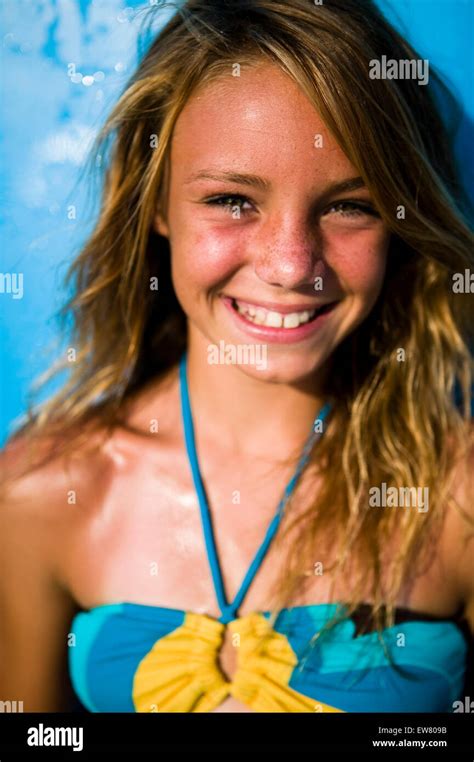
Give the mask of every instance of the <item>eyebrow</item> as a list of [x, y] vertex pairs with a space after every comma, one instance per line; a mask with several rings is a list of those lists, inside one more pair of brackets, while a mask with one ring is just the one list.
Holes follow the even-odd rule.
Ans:
[[[189, 184], [197, 180], [206, 179], [231, 182], [242, 185], [256, 187], [263, 191], [268, 191], [271, 187], [270, 181], [257, 175], [222, 171], [218, 172], [209, 170], [203, 170], [192, 174], [185, 180], [185, 184]], [[324, 189], [323, 193], [325, 197], [334, 194], [353, 191], [362, 188], [366, 187], [365, 183], [362, 177], [358, 176], [341, 181], [332, 183]]]
[[269, 181], [256, 175], [231, 172], [219, 172], [208, 170], [204, 170], [191, 174], [185, 181], [185, 185], [200, 179], [209, 179], [219, 181], [225, 181], [243, 185], [257, 187], [262, 190], [266, 191], [270, 188], [271, 184]]

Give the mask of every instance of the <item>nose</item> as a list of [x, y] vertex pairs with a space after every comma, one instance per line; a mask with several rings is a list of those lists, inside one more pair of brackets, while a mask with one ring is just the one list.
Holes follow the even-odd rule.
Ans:
[[270, 220], [259, 231], [258, 240], [253, 242], [255, 246], [254, 269], [259, 278], [270, 285], [278, 286], [288, 289], [310, 285], [314, 277], [316, 265], [321, 256], [319, 252], [321, 248], [316, 239], [315, 229], [311, 230], [308, 222], [295, 216]]

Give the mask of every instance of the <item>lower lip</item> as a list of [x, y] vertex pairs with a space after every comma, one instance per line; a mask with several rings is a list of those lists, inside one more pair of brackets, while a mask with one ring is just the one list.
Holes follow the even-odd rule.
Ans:
[[232, 306], [232, 299], [228, 297], [222, 296], [221, 298], [226, 307], [230, 312], [239, 327], [252, 337], [270, 342], [285, 344], [299, 342], [311, 336], [319, 331], [324, 324], [331, 316], [338, 302], [334, 302], [330, 310], [318, 316], [314, 319], [295, 328], [288, 329], [264, 326], [253, 323], [248, 320]]

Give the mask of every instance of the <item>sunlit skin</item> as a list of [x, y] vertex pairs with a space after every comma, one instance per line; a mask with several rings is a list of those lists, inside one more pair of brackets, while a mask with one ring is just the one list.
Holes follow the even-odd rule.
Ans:
[[[320, 383], [329, 366], [327, 362], [337, 345], [369, 314], [380, 291], [385, 272], [389, 233], [373, 206], [370, 193], [304, 93], [278, 67], [266, 63], [242, 69], [240, 78], [225, 75], [192, 95], [177, 122], [172, 143], [168, 204], [154, 221], [158, 231], [169, 238], [172, 255], [172, 277], [177, 296], [189, 320], [190, 377], [215, 393], [206, 396], [213, 401], [214, 415], [228, 428], [232, 399], [249, 412], [274, 407], [288, 411], [293, 428], [287, 429], [288, 420], [282, 420], [282, 435], [301, 437], [301, 422], [307, 422], [317, 407]], [[260, 305], [271, 304], [301, 308], [337, 301], [337, 305], [314, 333], [300, 341], [281, 343], [247, 333], [224, 304], [222, 294]], [[209, 344], [267, 344], [267, 369], [258, 369], [252, 365], [210, 366], [207, 361]], [[317, 277], [322, 278], [323, 290], [314, 290]], [[322, 136], [322, 147], [315, 147], [316, 135]], [[353, 189], [343, 190], [342, 183], [351, 183]]]
[[[358, 175], [299, 88], [276, 67], [242, 68], [240, 78], [225, 76], [192, 96], [178, 120], [172, 144], [168, 206], [155, 216], [154, 226], [170, 239], [174, 287], [189, 321], [189, 383], [199, 461], [208, 496], [227, 598], [232, 601], [261, 543], [293, 468], [280, 462], [305, 440], [314, 415], [323, 401], [322, 380], [331, 381], [330, 358], [336, 346], [370, 313], [384, 280], [389, 234], [376, 213], [355, 212], [354, 204], [371, 205], [369, 189], [335, 190], [333, 185], [355, 179]], [[29, 476], [10, 505], [2, 529], [5, 547], [10, 549], [2, 577], [14, 616], [9, 625], [11, 647], [0, 678], [5, 697], [25, 701], [25, 711], [69, 711], [63, 660], [73, 615], [79, 609], [126, 601], [220, 617], [205, 547], [197, 497], [186, 454], [181, 423], [177, 367], [139, 391], [126, 414], [131, 428], [118, 428], [99, 452], [63, 463], [62, 457]], [[221, 299], [221, 293], [258, 303], [272, 302], [282, 306], [335, 301], [339, 303], [316, 331], [299, 342], [275, 343], [267, 339], [268, 369], [207, 364], [209, 343], [250, 343], [258, 340], [242, 329]], [[430, 567], [406, 580], [396, 604], [440, 617], [451, 616], [463, 603], [473, 616], [469, 547], [465, 542], [466, 528], [457, 511], [450, 511]], [[239, 610], [239, 616], [268, 609], [286, 561], [285, 548], [293, 545], [291, 535], [283, 548], [272, 545]], [[308, 575], [291, 600], [294, 606], [346, 600], [349, 589], [347, 574], [335, 579], [326, 569], [322, 576]], [[313, 477], [305, 471], [292, 512], [309, 507], [318, 489]], [[232, 680], [238, 652], [227, 632], [218, 657], [223, 671]], [[206, 203], [212, 198], [238, 195], [242, 215], [237, 219], [220, 204]], [[215, 712], [250, 712], [250, 708], [229, 696]], [[203, 172], [240, 173], [240, 181], [194, 177]], [[332, 543], [323, 539], [314, 558], [331, 561]], [[465, 478], [455, 479], [460, 504], [467, 504]], [[373, 593], [368, 576], [363, 598], [371, 602]], [[323, 277], [324, 291], [314, 291], [314, 278]], [[159, 421], [159, 433], [150, 435], [150, 421]], [[323, 148], [315, 148], [314, 137], [323, 136]]]

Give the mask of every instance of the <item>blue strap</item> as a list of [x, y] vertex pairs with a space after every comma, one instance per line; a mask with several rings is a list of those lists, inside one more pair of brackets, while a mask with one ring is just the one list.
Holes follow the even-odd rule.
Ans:
[[286, 488], [277, 508], [276, 513], [268, 528], [264, 539], [256, 554], [232, 603], [227, 602], [222, 575], [219, 563], [209, 507], [198, 463], [195, 442], [194, 430], [187, 381], [187, 352], [182, 355], [179, 368], [182, 415], [186, 447], [196, 491], [199, 503], [207, 553], [211, 571], [218, 604], [222, 614], [218, 621], [226, 623], [236, 618], [236, 614], [263, 560], [278, 529], [283, 514], [283, 510], [307, 462], [314, 443], [321, 435], [315, 430], [317, 421], [323, 423], [331, 409], [330, 403], [325, 404], [316, 417], [310, 434], [304, 448], [295, 471]]

